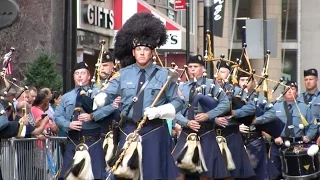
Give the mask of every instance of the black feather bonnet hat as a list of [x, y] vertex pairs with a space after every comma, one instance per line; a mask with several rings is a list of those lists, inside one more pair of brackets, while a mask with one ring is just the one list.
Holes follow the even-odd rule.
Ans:
[[152, 49], [159, 47], [167, 43], [167, 31], [166, 27], [160, 19], [156, 17], [152, 14], [147, 12], [141, 12], [133, 15], [124, 23], [122, 27], [117, 33], [115, 37], [114, 54], [115, 58], [120, 61], [121, 67], [125, 67], [135, 63], [135, 59], [132, 54], [133, 49], [138, 46], [144, 46], [148, 47]]

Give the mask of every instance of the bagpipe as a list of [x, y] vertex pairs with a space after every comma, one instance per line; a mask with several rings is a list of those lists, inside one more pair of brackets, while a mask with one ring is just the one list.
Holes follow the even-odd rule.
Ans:
[[[198, 112], [206, 113], [215, 108], [216, 108], [219, 103], [219, 98], [223, 92], [222, 88], [217, 85], [216, 79], [220, 78], [218, 73], [218, 69], [219, 64], [212, 64], [216, 71], [213, 80], [207, 88], [207, 75], [206, 71], [203, 72], [202, 77], [202, 81], [200, 85], [194, 89], [195, 91], [192, 90], [198, 81], [193, 74], [193, 80], [192, 85], [189, 96], [189, 103], [187, 106], [187, 108], [183, 114], [190, 120], [194, 119]], [[207, 171], [206, 163], [203, 154], [202, 150], [202, 146], [200, 142], [200, 138], [202, 134], [210, 130], [214, 129], [214, 122], [207, 121], [199, 123], [201, 127], [199, 131], [195, 133], [192, 129], [188, 129], [182, 130], [188, 134], [185, 141], [186, 141], [184, 146], [178, 154], [176, 163], [178, 167], [188, 170], [190, 172], [196, 172], [201, 173]], [[204, 57], [206, 61], [213, 58], [212, 50], [211, 48], [210, 33], [208, 32], [206, 36], [206, 40], [207, 44]], [[225, 55], [221, 55], [222, 60]], [[219, 87], [219, 90], [215, 89]]]
[[[91, 163], [91, 158], [89, 152], [89, 148], [85, 143], [85, 142], [80, 141], [80, 143], [76, 145], [75, 150], [75, 152], [72, 163], [71, 163], [70, 167], [64, 176], [65, 176], [65, 179], [93, 179], [93, 173]], [[73, 114], [72, 121], [78, 121], [78, 116], [82, 113], [84, 112], [89, 114], [93, 112], [92, 107], [92, 99], [88, 96], [85, 94], [87, 93], [82, 85], [81, 81], [80, 83], [79, 90], [78, 90], [76, 98], [74, 111]], [[81, 131], [80, 130], [78, 133], [79, 139], [82, 135]]]
[[[82, 113], [91, 114], [106, 104], [107, 94], [103, 92], [106, 88], [109, 81], [119, 75], [118, 71], [120, 68], [117, 62], [113, 69], [108, 75], [104, 83], [101, 83], [101, 79], [100, 77], [102, 65], [102, 61], [103, 57], [106, 53], [104, 46], [105, 44], [105, 40], [100, 40], [100, 50], [96, 65], [95, 66], [95, 71], [88, 89], [87, 90], [83, 87], [81, 82], [77, 93], [75, 106], [74, 111], [74, 121]], [[89, 179], [93, 176], [91, 168], [91, 159], [88, 151], [89, 147], [85, 144], [81, 142], [81, 143], [77, 145], [75, 155], [73, 159], [74, 160], [68, 172], [65, 176], [67, 178], [78, 178]], [[103, 144], [103, 148], [105, 153], [105, 160], [107, 161], [114, 155], [115, 151], [114, 140], [115, 135], [113, 133], [116, 131], [111, 131], [106, 134]], [[99, 121], [100, 125], [103, 126], [105, 125], [103, 121]], [[79, 166], [86, 168], [79, 171]], [[81, 132], [79, 132], [79, 136], [81, 136]], [[96, 85], [96, 87], [93, 86]]]
[[[237, 73], [244, 73], [249, 75], [249, 79], [255, 78], [259, 79], [259, 81], [253, 91], [252, 91], [244, 98], [240, 99], [245, 90], [242, 87], [238, 94], [232, 97], [232, 105], [231, 109], [235, 109], [240, 108], [247, 103], [250, 99], [253, 94], [254, 96], [253, 100], [255, 104], [257, 109], [257, 113], [253, 117], [252, 115], [253, 120], [255, 116], [261, 115], [267, 110], [274, 107], [272, 106], [277, 103], [282, 101], [283, 96], [290, 90], [293, 85], [287, 85], [283, 83], [283, 79], [281, 78], [277, 81], [269, 78], [268, 73], [268, 68], [270, 57], [270, 51], [267, 51], [265, 57], [265, 61], [261, 75], [257, 75], [253, 69], [251, 72], [247, 69], [240, 67], [244, 60], [240, 59], [235, 62], [231, 60], [222, 59], [232, 65], [232, 70], [233, 74], [227, 78], [237, 79]], [[264, 125], [264, 130], [269, 133], [275, 135], [279, 135], [279, 131], [275, 132], [273, 127], [277, 126], [280, 127], [284, 127], [284, 123], [278, 123], [281, 122], [277, 120], [271, 122]], [[260, 89], [259, 88], [263, 83], [263, 89], [265, 99], [262, 103], [258, 103], [258, 98]], [[276, 97], [274, 101], [271, 101], [274, 93], [275, 93], [279, 86], [284, 86], [284, 91], [277, 97]], [[299, 107], [297, 106], [301, 121], [304, 126], [308, 126], [308, 123], [305, 118], [301, 113]], [[246, 45], [245, 43], [243, 47], [242, 57], [244, 57], [245, 61], [250, 62], [249, 61], [246, 50], [245, 51]], [[268, 82], [276, 83], [276, 84], [271, 91], [268, 87]], [[249, 117], [247, 121], [243, 121], [239, 118], [238, 121], [243, 123], [249, 125], [251, 124], [249, 119]], [[238, 81], [232, 81], [234, 86], [238, 85]], [[221, 61], [221, 59], [214, 59], [210, 61]], [[296, 97], [293, 97], [295, 104], [297, 104]]]

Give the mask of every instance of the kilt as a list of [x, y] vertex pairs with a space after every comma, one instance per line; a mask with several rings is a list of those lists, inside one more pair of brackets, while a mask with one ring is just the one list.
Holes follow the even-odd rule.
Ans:
[[277, 145], [274, 143], [272, 143], [270, 150], [270, 159], [272, 163], [280, 173], [280, 179], [282, 176], [282, 168], [280, 156], [280, 149], [282, 146]]
[[[142, 138], [142, 165], [143, 179], [150, 180], [173, 180], [179, 176], [178, 170], [175, 164], [171, 154], [171, 145], [172, 141], [168, 129], [167, 125], [164, 120], [163, 123], [159, 124], [149, 123], [143, 126], [139, 134]], [[120, 140], [118, 148], [121, 149], [126, 141], [126, 136], [134, 131], [137, 127], [137, 125], [133, 123], [126, 123], [120, 130]], [[121, 151], [118, 149], [117, 153]]]
[[[93, 174], [95, 179], [105, 179], [105, 169], [106, 163], [105, 165], [104, 155], [102, 147], [102, 140], [100, 139], [97, 141], [93, 141], [85, 142], [85, 143], [89, 148], [89, 152], [91, 159], [91, 163]], [[61, 171], [59, 178], [61, 180], [63, 180], [70, 167], [73, 160], [74, 154], [75, 156], [75, 151], [76, 145], [73, 144], [80, 144], [79, 140], [76, 140], [72, 138], [72, 141], [68, 138], [64, 155], [63, 160]], [[91, 130], [82, 130], [81, 133], [82, 136], [100, 136], [101, 132], [101, 129], [93, 129]], [[79, 132], [74, 132], [77, 133]], [[71, 134], [70, 132], [69, 135]]]
[[276, 179], [280, 174], [280, 173], [271, 162], [269, 158], [267, 156], [267, 151], [266, 151], [264, 138], [260, 137], [261, 138], [254, 139], [246, 145], [248, 151], [250, 156], [251, 163], [255, 164], [254, 165], [254, 170], [256, 174], [257, 179], [262, 179], [260, 180], [267, 179]]
[[[208, 171], [202, 173], [199, 175], [205, 177], [210, 178], [224, 178], [229, 177], [231, 176], [228, 170], [224, 159], [218, 146], [216, 139], [216, 134], [214, 129], [200, 129], [197, 134], [200, 136], [200, 142], [202, 149], [204, 158]], [[180, 153], [185, 145], [187, 136], [191, 133], [194, 133], [194, 131], [188, 128], [183, 128], [183, 129], [179, 137], [176, 145], [172, 153], [175, 160], [177, 160]], [[180, 170], [186, 174], [189, 173], [185, 170], [181, 169]]]
[[252, 167], [247, 153], [244, 147], [244, 145], [242, 137], [240, 132], [239, 131], [231, 134], [225, 137], [227, 141], [228, 148], [229, 148], [232, 155], [233, 160], [235, 164], [236, 169], [230, 171], [232, 177], [235, 178], [248, 178], [256, 175]]

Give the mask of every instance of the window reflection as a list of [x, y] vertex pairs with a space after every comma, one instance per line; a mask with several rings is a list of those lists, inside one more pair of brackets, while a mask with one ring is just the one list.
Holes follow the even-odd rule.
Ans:
[[[242, 27], [246, 25], [246, 19], [249, 18], [250, 18], [251, 12], [251, 0], [240, 0], [239, 3], [238, 11], [237, 16], [235, 35], [234, 40], [237, 41], [241, 41], [243, 37], [242, 36], [243, 32]], [[236, 5], [236, 0], [233, 0], [232, 7], [233, 5], [232, 12], [232, 17], [234, 17], [234, 14], [237, 12], [235, 11]], [[232, 19], [233, 21], [233, 18]]]
[[282, 66], [282, 76], [285, 81], [297, 81], [297, 50], [291, 50], [283, 49], [282, 52], [282, 58], [284, 55], [284, 60]]
[[297, 0], [282, 0], [282, 40], [285, 41], [292, 41], [297, 40]]

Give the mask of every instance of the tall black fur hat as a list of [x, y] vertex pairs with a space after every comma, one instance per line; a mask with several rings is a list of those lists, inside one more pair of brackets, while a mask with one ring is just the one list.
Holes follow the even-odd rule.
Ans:
[[122, 27], [117, 33], [115, 37], [114, 54], [116, 59], [120, 60], [121, 67], [125, 67], [134, 63], [135, 63], [135, 59], [132, 54], [133, 49], [138, 46], [144, 46], [149, 47], [152, 49], [159, 47], [167, 43], [167, 31], [166, 27], [160, 19], [156, 17], [152, 14], [147, 12], [141, 12], [135, 14], [128, 19]]

